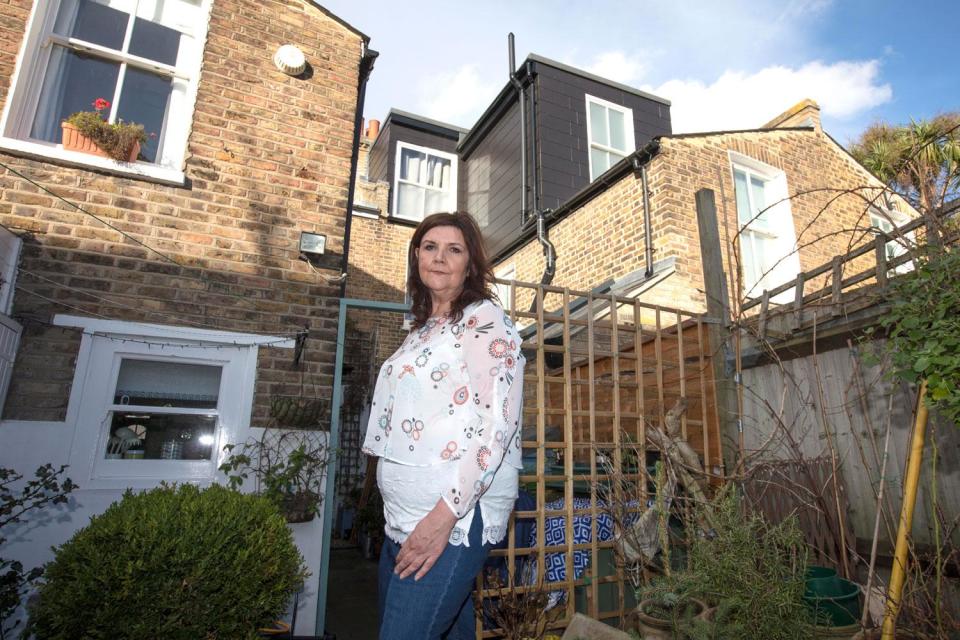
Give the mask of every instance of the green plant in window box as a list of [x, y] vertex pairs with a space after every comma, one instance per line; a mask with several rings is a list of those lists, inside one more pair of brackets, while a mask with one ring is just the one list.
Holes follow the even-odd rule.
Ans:
[[102, 112], [110, 107], [110, 102], [103, 98], [97, 98], [92, 104], [95, 110], [78, 112], [71, 115], [62, 123], [64, 148], [86, 152], [109, 157], [119, 162], [134, 162], [139, 155], [141, 146], [146, 144], [149, 137], [141, 124], [120, 122], [110, 123]]
[[251, 475], [255, 478], [255, 490], [277, 506], [289, 522], [294, 523], [310, 521], [314, 518], [322, 502], [321, 490], [328, 462], [327, 448], [317, 437], [316, 432], [265, 429], [260, 438], [253, 438], [242, 444], [227, 444], [224, 449], [228, 456], [218, 469], [227, 476], [229, 486], [237, 491]]

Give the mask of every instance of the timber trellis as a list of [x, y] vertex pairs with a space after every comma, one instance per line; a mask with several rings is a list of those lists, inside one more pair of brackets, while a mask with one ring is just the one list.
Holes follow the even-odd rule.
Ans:
[[[576, 610], [611, 622], [622, 621], [635, 605], [633, 590], [621, 567], [614, 566], [611, 539], [599, 540], [606, 507], [601, 499], [603, 483], [617, 473], [636, 482], [645, 470], [625, 459], [626, 451], [646, 451], [647, 429], [653, 426], [663, 429], [665, 414], [683, 397], [688, 407], [681, 417], [682, 436], [699, 455], [705, 469], [722, 470], [720, 437], [706, 318], [701, 314], [650, 304], [631, 298], [574, 291], [566, 288], [510, 281], [500, 283], [510, 288], [509, 312], [522, 337], [522, 350], [526, 358], [522, 436], [525, 465], [519, 485], [535, 498], [535, 509], [515, 512], [510, 519], [506, 548], [493, 551], [513, 573], [514, 593], [549, 592], [558, 600], [550, 628], [565, 628]], [[499, 631], [478, 618], [477, 638], [500, 637]], [[646, 481], [630, 506], [639, 512], [646, 508]], [[479, 577], [478, 592], [489, 604], [496, 593]], [[575, 554], [586, 555], [586, 570], [575, 571]], [[603, 464], [613, 466], [608, 476]]]

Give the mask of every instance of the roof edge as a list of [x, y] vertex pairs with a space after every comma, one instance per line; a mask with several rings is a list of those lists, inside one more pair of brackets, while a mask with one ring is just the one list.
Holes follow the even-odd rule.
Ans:
[[370, 37], [325, 7], [315, 0], [305, 0], [327, 16], [339, 24], [362, 38], [365, 44], [369, 44], [370, 40]]
[[642, 90], [592, 73], [564, 63], [532, 53], [529, 53], [527, 59], [568, 72], [575, 75], [613, 87], [632, 94], [658, 102], [666, 106], [671, 106], [672, 104], [670, 100], [654, 94]]

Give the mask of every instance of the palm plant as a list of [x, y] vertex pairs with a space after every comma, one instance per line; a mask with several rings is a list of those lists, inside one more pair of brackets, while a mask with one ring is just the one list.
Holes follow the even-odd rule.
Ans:
[[850, 148], [851, 154], [870, 171], [922, 211], [929, 212], [960, 195], [960, 111], [937, 116], [929, 120], [912, 121], [906, 125], [893, 126], [883, 123], [877, 123], [868, 128]]

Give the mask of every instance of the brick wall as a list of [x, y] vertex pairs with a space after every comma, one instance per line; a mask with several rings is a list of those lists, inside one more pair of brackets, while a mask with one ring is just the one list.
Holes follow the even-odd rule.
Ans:
[[[0, 222], [25, 238], [19, 285], [33, 294], [17, 291], [13, 315], [26, 325], [4, 414], [10, 419], [63, 420], [79, 342], [77, 332], [48, 326], [54, 313], [101, 315], [114, 319], [285, 335], [307, 326], [311, 327], [302, 373], [291, 369], [291, 350], [261, 348], [254, 422], [263, 417], [269, 392], [297, 393], [302, 375], [312, 388], [329, 387], [332, 377], [338, 289], [328, 281], [338, 270], [314, 269], [298, 259], [298, 238], [303, 229], [327, 235], [327, 253], [342, 253], [361, 38], [304, 0], [219, 0], [214, 3], [185, 166], [186, 186], [173, 187], [1, 154], [2, 161], [180, 263], [177, 267], [6, 171], [0, 171]], [[3, 100], [25, 28], [29, 3], [1, 3], [0, 8], [0, 72]], [[302, 78], [290, 78], [275, 69], [270, 58], [277, 47], [290, 42], [301, 47], [313, 71]]]
[[[391, 222], [387, 219], [389, 184], [383, 181], [375, 182], [367, 180], [364, 173], [358, 173], [358, 177], [355, 200], [376, 207], [380, 214], [376, 217], [354, 215], [351, 222], [351, 230], [347, 295], [352, 298], [400, 303], [404, 301], [405, 293], [406, 259], [409, 242], [414, 230], [412, 226]], [[350, 314], [361, 331], [376, 334], [375, 358], [378, 365], [395, 351], [407, 333], [402, 326], [402, 315], [393, 312], [357, 311]], [[360, 164], [365, 166], [372, 140], [365, 139], [361, 145]]]
[[[748, 156], [785, 172], [800, 252], [800, 269], [809, 270], [849, 250], [852, 242], [862, 242], [870, 222], [865, 202], [879, 193], [880, 183], [820, 131], [774, 131], [663, 138], [661, 151], [648, 165], [654, 262], [673, 257], [676, 271], [638, 298], [642, 301], [692, 311], [705, 310], [699, 238], [694, 197], [697, 190], [707, 187], [715, 192], [726, 271], [730, 244], [736, 232], [737, 217], [729, 150]], [[586, 292], [609, 279], [617, 279], [643, 267], [644, 251], [642, 187], [639, 175], [628, 174], [583, 206], [550, 227], [550, 238], [557, 250], [557, 271], [552, 284]], [[534, 239], [500, 261], [498, 269], [514, 263], [519, 281], [539, 282], [545, 266], [541, 248]], [[531, 300], [528, 291], [518, 301], [520, 308], [529, 307]], [[858, 192], [844, 193], [844, 189], [868, 187]]]

